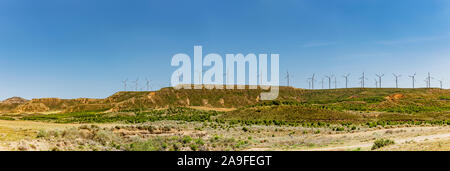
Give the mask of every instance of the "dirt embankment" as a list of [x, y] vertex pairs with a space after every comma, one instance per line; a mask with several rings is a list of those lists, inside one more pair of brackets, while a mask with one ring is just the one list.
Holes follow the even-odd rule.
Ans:
[[16, 113], [22, 113], [39, 112], [46, 112], [50, 110], [51, 109], [42, 103], [27, 103], [25, 104], [20, 105], [13, 111]]

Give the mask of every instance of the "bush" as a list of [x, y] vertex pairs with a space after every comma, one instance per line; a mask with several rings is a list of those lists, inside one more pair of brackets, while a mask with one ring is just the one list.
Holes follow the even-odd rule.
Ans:
[[137, 112], [136, 115], [131, 116], [123, 115], [117, 115], [105, 114], [97, 112], [86, 112], [64, 113], [44, 115], [39, 115], [25, 116], [21, 118], [22, 120], [45, 121], [59, 123], [110, 123], [114, 122], [137, 123], [152, 122], [156, 121], [167, 120], [172, 120], [192, 122], [200, 122], [211, 121], [211, 117], [216, 115], [221, 114], [221, 112], [213, 111], [204, 111], [181, 107], [172, 108], [172, 107], [167, 109], [161, 110], [153, 110], [142, 112]]
[[49, 134], [46, 130], [39, 130], [38, 135], [37, 133], [37, 138], [44, 138], [50, 135]]
[[129, 145], [128, 151], [162, 151], [164, 150], [164, 146], [167, 146], [164, 144], [164, 140], [158, 138], [156, 139], [150, 139], [146, 141], [142, 141], [134, 142]]
[[377, 149], [390, 145], [395, 144], [395, 142], [391, 140], [387, 139], [379, 139], [375, 141], [371, 149], [373, 150]]
[[0, 120], [15, 120], [15, 119], [10, 117], [0, 116]]
[[116, 136], [113, 132], [104, 130], [99, 130], [95, 135], [94, 140], [101, 143], [101, 144], [106, 145], [113, 143], [118, 143], [120, 140], [120, 138]]
[[193, 139], [189, 136], [184, 136], [182, 140], [183, 143], [186, 144], [190, 143], [192, 140]]

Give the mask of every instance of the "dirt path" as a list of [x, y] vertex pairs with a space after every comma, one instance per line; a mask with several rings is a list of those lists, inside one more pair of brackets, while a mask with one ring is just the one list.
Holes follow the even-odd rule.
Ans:
[[[429, 135], [425, 136], [421, 136], [409, 138], [395, 139], [391, 139], [397, 144], [401, 144], [409, 142], [422, 142], [426, 140], [429, 141], [434, 141], [434, 140], [450, 138], [450, 133], [442, 133], [444, 134]], [[327, 151], [344, 150], [348, 150], [360, 148], [368, 148], [372, 147], [373, 143], [359, 143], [361, 144], [349, 145], [334, 147], [318, 148], [306, 149], [309, 151]]]
[[450, 142], [450, 126], [430, 126], [426, 127], [416, 126], [414, 127], [407, 127], [383, 129], [378, 129], [348, 133], [311, 135], [303, 138], [295, 137], [293, 141], [298, 142], [304, 142], [308, 140], [314, 140], [321, 143], [318, 143], [312, 146], [304, 145], [285, 147], [277, 145], [273, 146], [263, 146], [250, 148], [246, 151], [270, 151], [268, 150], [282, 151], [286, 150], [291, 151], [331, 151], [354, 150], [371, 150], [374, 140], [382, 138], [393, 140], [398, 150], [402, 150], [404, 146], [412, 145], [410, 143], [427, 143], [444, 142], [442, 143]]

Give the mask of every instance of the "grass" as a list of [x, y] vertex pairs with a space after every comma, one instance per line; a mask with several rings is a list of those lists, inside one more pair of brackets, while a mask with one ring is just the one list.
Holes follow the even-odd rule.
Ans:
[[[241, 108], [231, 112], [227, 112], [219, 116], [220, 119], [233, 123], [239, 123], [247, 125], [255, 124], [270, 125], [290, 125], [295, 126], [300, 125], [310, 127], [320, 127], [340, 124], [347, 127], [351, 130], [355, 130], [357, 128], [351, 124], [365, 125], [371, 127], [391, 125], [406, 124], [420, 125], [421, 124], [446, 125], [450, 124], [450, 112], [424, 112], [411, 114], [405, 113], [400, 113], [380, 112], [376, 114], [351, 112], [332, 109], [324, 106], [288, 101], [269, 101]], [[343, 130], [343, 128], [335, 128], [338, 130]]]
[[0, 116], [0, 120], [16, 120], [14, 118], [5, 116]]
[[405, 124], [419, 125], [423, 124], [444, 125], [450, 125], [450, 112], [438, 113], [418, 113], [414, 114], [394, 113], [382, 113], [378, 115], [365, 115], [358, 113], [347, 112], [329, 109], [321, 106], [289, 101], [269, 101], [237, 109], [229, 112], [205, 111], [182, 107], [176, 107], [160, 110], [145, 110], [141, 113], [140, 110], [130, 110], [114, 113], [84, 112], [80, 112], [57, 114], [40, 115], [22, 116], [21, 120], [41, 121], [59, 123], [137, 123], [152, 122], [166, 120], [173, 120], [191, 122], [213, 122], [222, 123], [227, 122], [231, 124], [254, 125], [283, 125], [313, 127], [329, 127], [333, 125], [342, 125], [343, 127], [333, 126], [336, 131], [355, 130], [357, 125], [362, 125], [370, 127]]
[[[12, 149], [25, 150], [82, 150], [131, 151], [187, 151], [226, 150], [291, 149], [318, 148], [337, 145], [353, 145], [355, 138], [362, 143], [366, 143], [368, 139], [380, 138], [380, 134], [374, 134], [370, 133], [371, 129], [357, 127], [355, 132], [349, 130], [355, 125], [348, 123], [343, 123], [322, 128], [309, 128], [300, 126], [296, 127], [252, 125], [250, 126], [230, 125], [229, 123], [207, 122], [163, 121], [135, 124], [85, 124], [81, 125], [75, 124], [66, 124], [44, 123], [25, 121], [0, 121], [0, 123], [12, 123], [15, 127], [10, 131], [16, 134], [20, 130], [27, 130], [24, 128], [15, 126], [20, 122], [27, 123], [27, 125], [39, 124], [40, 126], [49, 125], [54, 125], [58, 127], [45, 128], [32, 126], [36, 128], [28, 131], [34, 132], [34, 138], [30, 135], [18, 139], [26, 142], [19, 144], [12, 143]], [[407, 131], [395, 132], [395, 136], [402, 137], [406, 136], [413, 137], [423, 133], [428, 135], [429, 131], [435, 131], [435, 133], [444, 133], [449, 127], [439, 127], [440, 129], [412, 126], [418, 128], [411, 128], [407, 127], [394, 127], [393, 130], [400, 130], [407, 129]], [[201, 131], [196, 131], [198, 127], [202, 127]], [[361, 134], [365, 136], [353, 136]]]
[[111, 123], [115, 122], [132, 123], [136, 123], [151, 122], [165, 120], [177, 120], [191, 122], [195, 121], [202, 122], [210, 120], [212, 116], [217, 116], [220, 112], [214, 111], [203, 111], [187, 108], [179, 107], [174, 108], [170, 108], [162, 110], [153, 110], [145, 111], [141, 112], [137, 111], [131, 115], [118, 113], [116, 114], [109, 114], [94, 112], [81, 112], [58, 114], [40, 115], [26, 116], [22, 117], [21, 120], [43, 121], [59, 123]]
[[[87, 125], [61, 130], [41, 130], [34, 136], [41, 142], [47, 142], [48, 148], [55, 151], [66, 150], [83, 150], [94, 151], [98, 150], [105, 151], [114, 151], [118, 150], [123, 151], [197, 151], [220, 150], [238, 150], [243, 148], [251, 143], [246, 140], [242, 140], [231, 138], [225, 138], [218, 136], [209, 137], [199, 134], [184, 135], [168, 134], [174, 131], [172, 127], [168, 129], [162, 125], [158, 126], [143, 124], [138, 125], [127, 125], [112, 127], [101, 127], [94, 125]], [[18, 150], [29, 150], [31, 144], [25, 144], [18, 147]], [[63, 146], [60, 145], [63, 142]], [[129, 136], [131, 134], [134, 136]], [[166, 135], [160, 136], [162, 134]]]

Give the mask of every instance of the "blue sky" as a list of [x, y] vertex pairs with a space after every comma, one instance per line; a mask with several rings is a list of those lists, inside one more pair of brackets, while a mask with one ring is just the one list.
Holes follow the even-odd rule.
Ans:
[[[192, 55], [194, 45], [202, 45], [204, 53], [218, 53], [223, 56], [227, 53], [280, 53], [280, 78], [289, 70], [295, 87], [308, 88], [306, 79], [313, 73], [319, 74], [319, 79], [324, 75], [333, 73], [338, 76], [338, 87], [342, 87], [344, 83], [341, 74], [351, 73], [350, 86], [359, 86], [357, 78], [365, 71], [369, 78], [366, 85], [374, 86], [375, 73], [386, 73], [382, 86], [395, 86], [392, 73], [401, 73], [400, 86], [410, 87], [411, 82], [406, 76], [417, 72], [417, 86], [425, 86], [424, 80], [426, 72], [431, 72], [436, 79], [432, 82], [433, 86], [439, 86], [438, 79], [443, 80], [446, 88], [450, 88], [450, 2], [446, 0], [302, 0], [232, 0], [222, 1], [200, 0], [161, 0], [157, 1], [141, 0], [132, 1], [106, 0], [0, 0], [0, 99], [16, 96], [28, 98], [50, 97], [69, 98], [86, 97], [103, 98], [123, 89], [121, 81], [126, 78], [133, 80], [139, 77], [141, 81], [148, 77], [154, 89], [168, 86], [170, 77], [175, 68], [170, 66], [172, 56], [177, 53], [186, 53]], [[287, 81], [281, 79], [282, 85]]]

